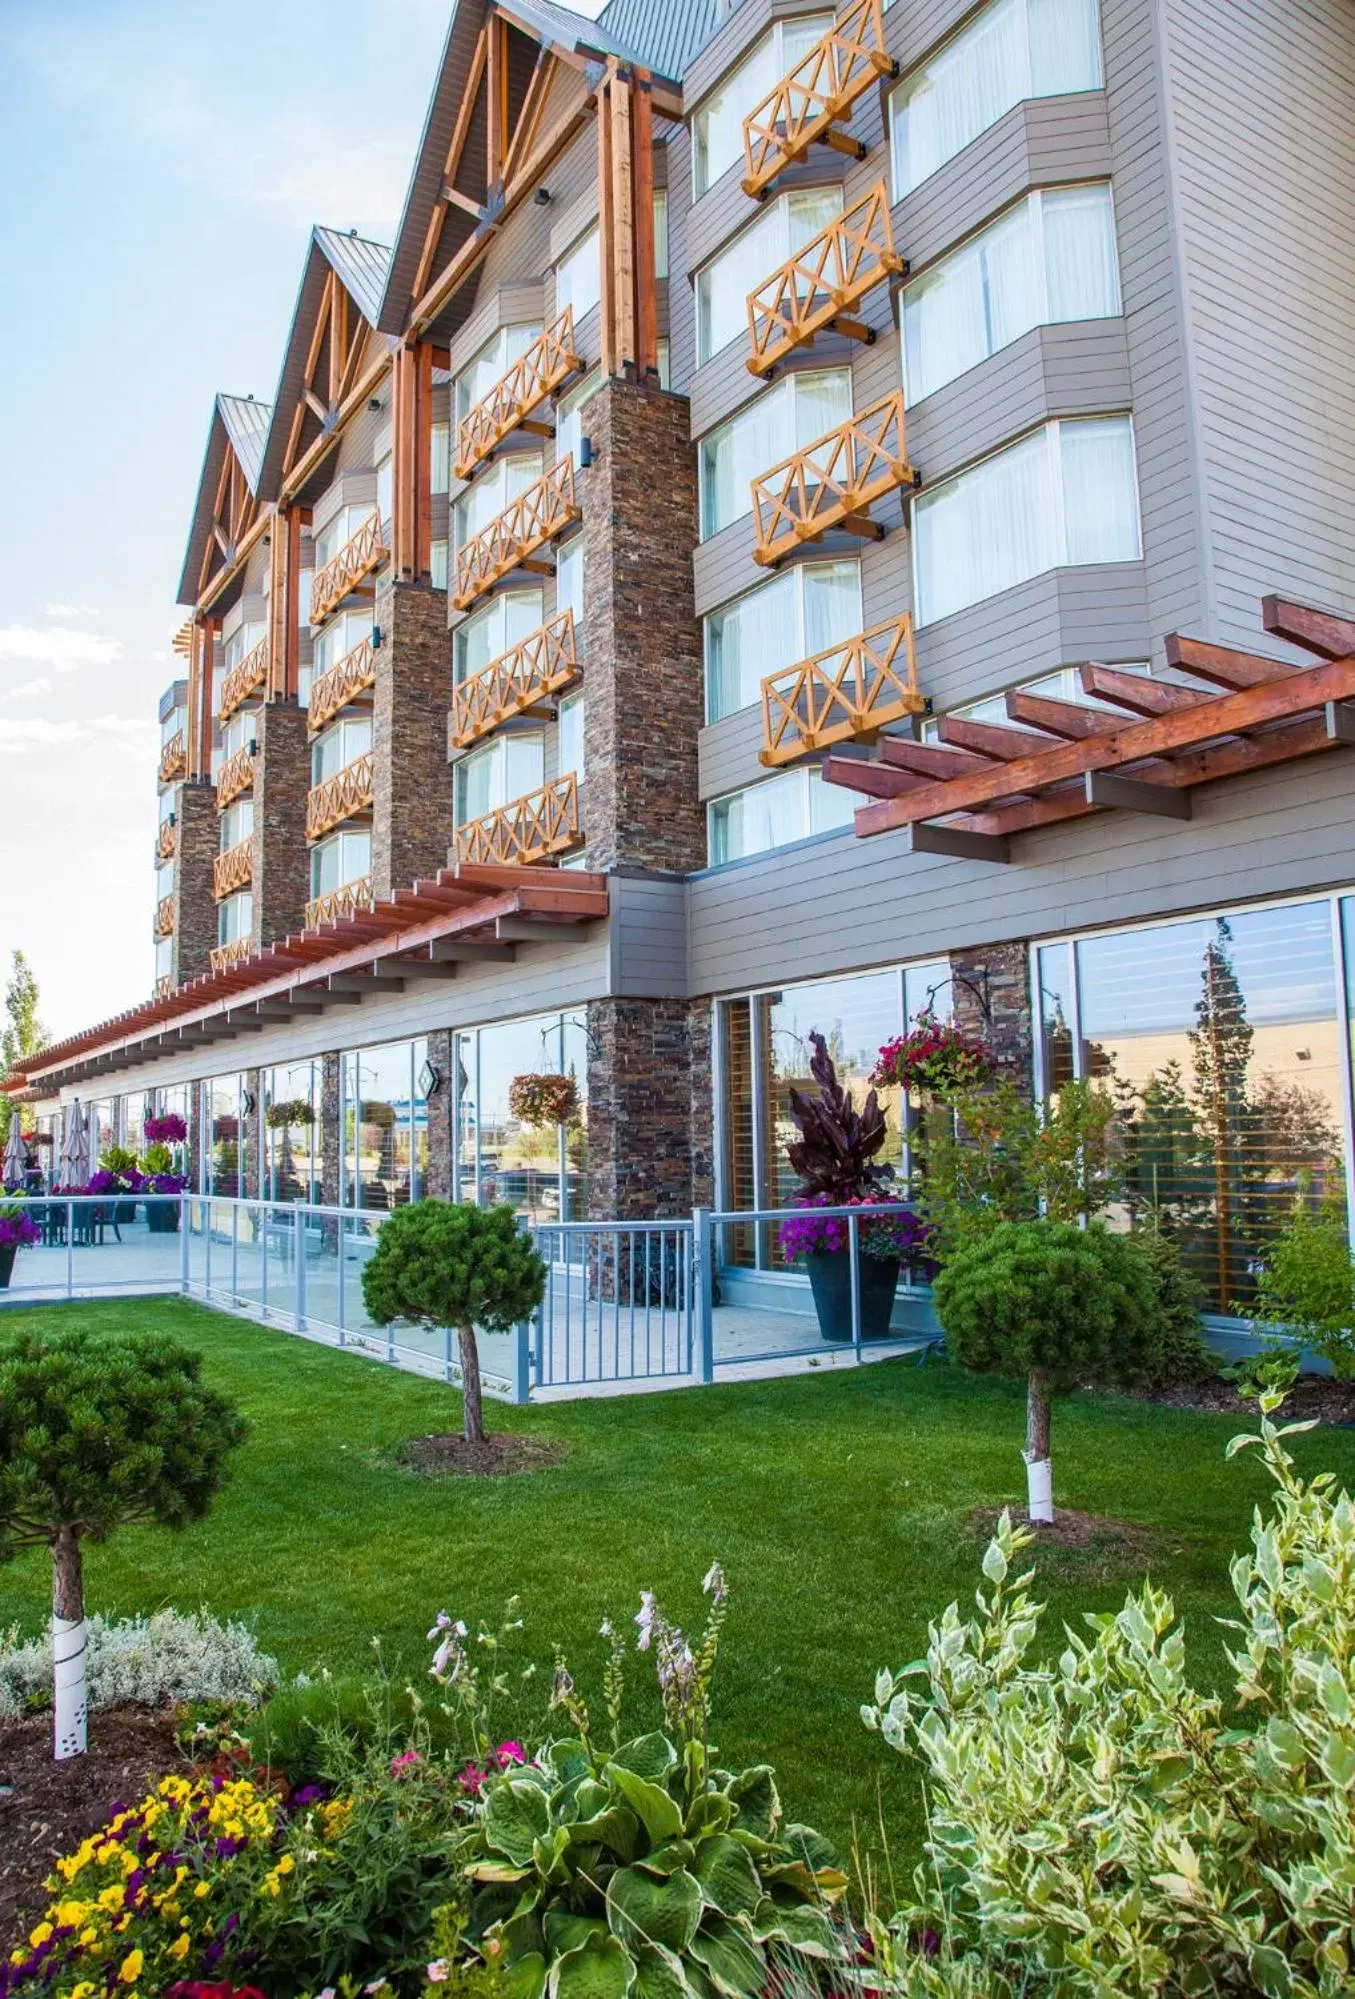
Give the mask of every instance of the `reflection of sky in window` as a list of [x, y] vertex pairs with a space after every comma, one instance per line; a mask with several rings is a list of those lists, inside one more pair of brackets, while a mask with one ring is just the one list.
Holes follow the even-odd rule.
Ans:
[[[1214, 919], [1199, 919], [1137, 932], [1086, 940], [1077, 944], [1083, 1035], [1089, 1040], [1194, 1027], [1206, 946], [1221, 935]], [[1249, 912], [1228, 919], [1231, 936], [1222, 939], [1244, 997], [1248, 1022], [1254, 1026], [1332, 1018], [1335, 1008], [1330, 909], [1323, 903]]]
[[812, 1053], [808, 1037], [813, 1030], [824, 1034], [835, 1060], [850, 1074], [866, 1072], [873, 1066], [881, 1043], [900, 1031], [901, 991], [897, 972], [786, 989], [769, 1007], [773, 1075], [792, 1078], [807, 1076]]

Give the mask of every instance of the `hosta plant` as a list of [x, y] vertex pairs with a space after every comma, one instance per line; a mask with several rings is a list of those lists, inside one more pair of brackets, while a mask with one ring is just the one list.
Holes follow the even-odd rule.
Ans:
[[647, 1595], [638, 1618], [640, 1647], [655, 1653], [666, 1726], [621, 1741], [624, 1641], [606, 1624], [611, 1651], [604, 1685], [610, 1740], [602, 1742], [564, 1661], [557, 1662], [553, 1704], [570, 1726], [534, 1761], [489, 1778], [463, 1863], [473, 1890], [466, 1935], [488, 1962], [499, 1966], [512, 1999], [698, 1999], [758, 1999], [769, 1984], [769, 1955], [777, 1950], [826, 1968], [842, 1955], [831, 1914], [847, 1883], [827, 1842], [808, 1827], [785, 1824], [772, 1770], [764, 1765], [733, 1773], [720, 1767], [708, 1739], [708, 1698], [726, 1595], [718, 1566], [706, 1578], [713, 1605], [704, 1636], [694, 1649]]
[[1258, 1445], [1276, 1489], [1268, 1514], [1255, 1515], [1250, 1548], [1230, 1565], [1239, 1616], [1227, 1622], [1234, 1685], [1229, 1703], [1197, 1691], [1187, 1676], [1184, 1637], [1168, 1597], [1149, 1583], [1116, 1613], [1088, 1616], [1086, 1635], [1067, 1630], [1062, 1654], [1049, 1660], [1028, 1573], [1016, 1573], [1030, 1536], [1003, 1519], [982, 1563], [987, 1585], [968, 1620], [954, 1603], [930, 1629], [927, 1656], [899, 1673], [882, 1672], [863, 1718], [894, 1749], [920, 1759], [930, 1783], [928, 1853], [914, 1880], [916, 1901], [880, 1934], [883, 1954], [904, 1968], [917, 1962], [917, 1939], [929, 1935], [939, 1956], [934, 1975], [900, 1978], [897, 1990], [1133, 1999], [1133, 1995], [1259, 1993], [1270, 1999], [1337, 1999], [1355, 1983], [1355, 1504], [1328, 1473], [1302, 1482], [1283, 1441], [1307, 1423], [1279, 1429], [1269, 1419], [1282, 1397], [1263, 1393], [1261, 1435], [1236, 1438], [1229, 1451]]

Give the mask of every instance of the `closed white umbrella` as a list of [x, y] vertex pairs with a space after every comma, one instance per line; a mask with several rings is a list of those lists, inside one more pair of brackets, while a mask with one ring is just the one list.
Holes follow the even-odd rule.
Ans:
[[27, 1154], [21, 1127], [21, 1116], [16, 1106], [11, 1116], [10, 1129], [3, 1162], [3, 1176], [6, 1189], [22, 1186], [25, 1175]]
[[62, 1184], [66, 1187], [82, 1187], [88, 1184], [92, 1170], [91, 1151], [91, 1137], [89, 1121], [77, 1098], [66, 1107], [62, 1157]]

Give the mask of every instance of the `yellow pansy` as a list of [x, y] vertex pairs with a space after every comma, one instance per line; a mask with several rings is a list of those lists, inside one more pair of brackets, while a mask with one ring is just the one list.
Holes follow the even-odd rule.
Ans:
[[37, 1925], [30, 1935], [30, 1944], [35, 1949], [50, 1939], [53, 1933], [53, 1925], [49, 1922], [44, 1922]]
[[122, 1886], [114, 1884], [102, 1891], [98, 1898], [98, 1904], [101, 1908], [110, 1913], [116, 1913], [123, 1907], [124, 1891]]
[[171, 1960], [179, 1961], [187, 1954], [190, 1939], [187, 1932], [183, 1932], [168, 1948], [166, 1954]]
[[206, 1898], [210, 1892], [209, 1882], [201, 1881], [196, 1886], [193, 1891], [195, 1898], [200, 1899]]
[[123, 1961], [118, 1974], [120, 1981], [128, 1985], [133, 1984], [140, 1975], [144, 1962], [144, 1954], [140, 1948], [133, 1948]]
[[85, 1903], [77, 1901], [65, 1901], [57, 1904], [55, 1912], [55, 1920], [58, 1927], [77, 1928], [84, 1923], [89, 1908]]

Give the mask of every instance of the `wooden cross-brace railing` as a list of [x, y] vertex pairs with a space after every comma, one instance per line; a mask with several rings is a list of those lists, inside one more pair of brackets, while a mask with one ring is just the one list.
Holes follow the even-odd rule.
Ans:
[[244, 704], [254, 692], [264, 686], [269, 673], [271, 648], [266, 634], [229, 671], [223, 684], [218, 713], [220, 720], [224, 721]]
[[768, 567], [802, 544], [816, 541], [832, 528], [841, 527], [868, 538], [883, 539], [884, 527], [868, 518], [868, 506], [895, 489], [920, 486], [920, 477], [907, 462], [903, 392], [892, 392], [858, 416], [853, 416], [751, 482], [755, 530], [754, 559]]
[[306, 833], [308, 839], [315, 840], [345, 820], [371, 808], [374, 796], [375, 761], [373, 752], [366, 751], [332, 776], [307, 792]]
[[872, 741], [882, 726], [925, 712], [926, 702], [918, 691], [911, 616], [904, 614], [762, 679], [764, 746], [758, 760], [769, 768], [787, 764], [810, 752], [849, 740]]
[[168, 997], [174, 990], [173, 974], [166, 973], [155, 979], [152, 992], [153, 1001], [161, 1000]]
[[162, 788], [187, 773], [187, 755], [185, 730], [179, 729], [163, 746], [159, 760], [157, 776], [159, 784]]
[[156, 940], [173, 935], [175, 926], [174, 913], [174, 897], [170, 894], [160, 899], [156, 906], [153, 929]]
[[344, 708], [374, 686], [376, 675], [376, 654], [372, 639], [369, 635], [311, 683], [308, 710], [308, 730], [313, 735], [319, 732]]
[[355, 916], [372, 907], [376, 899], [372, 878], [367, 875], [336, 888], [308, 901], [305, 908], [304, 927], [308, 930], [318, 929], [323, 925]]
[[458, 829], [453, 843], [457, 863], [489, 863], [530, 865], [578, 844], [583, 837], [577, 775], [572, 773]]
[[172, 816], [159, 824], [154, 852], [158, 861], [166, 861], [173, 857], [177, 848], [177, 822]]
[[566, 609], [453, 690], [448, 742], [456, 749], [466, 748], [507, 719], [522, 714], [570, 685], [579, 676], [573, 610]]
[[216, 791], [217, 810], [224, 810], [235, 798], [252, 789], [254, 780], [255, 754], [252, 746], [245, 746], [235, 752], [224, 762], [218, 775]]
[[209, 956], [211, 969], [214, 972], [221, 972], [241, 963], [250, 957], [252, 950], [252, 937], [242, 936], [226, 944], [211, 948]]
[[239, 889], [251, 884], [253, 876], [254, 847], [253, 838], [249, 836], [213, 858], [213, 890], [215, 899], [219, 901]]
[[887, 187], [882, 180], [857, 204], [818, 233], [747, 297], [752, 353], [746, 367], [763, 378], [792, 351], [811, 344], [818, 333], [831, 329], [873, 344], [875, 331], [851, 313], [877, 284], [906, 270], [905, 260], [894, 251]]
[[741, 183], [745, 194], [761, 199], [783, 169], [804, 159], [813, 144], [822, 143], [856, 160], [865, 157], [865, 145], [834, 128], [847, 118], [854, 104], [881, 77], [898, 75], [898, 64], [884, 49], [882, 0], [849, 0], [820, 41], [793, 67], [743, 121], [746, 172]]
[[533, 420], [533, 412], [584, 367], [575, 347], [573, 311], [570, 306], [547, 327], [464, 418], [459, 426], [455, 475], [458, 480], [468, 479], [480, 463], [509, 435], [518, 428], [543, 436], [553, 435], [554, 425]]
[[309, 620], [313, 626], [321, 624], [356, 587], [386, 560], [388, 552], [384, 544], [380, 510], [375, 508], [350, 539], [313, 577]]
[[499, 580], [519, 566], [536, 567], [531, 558], [582, 515], [576, 496], [573, 457], [564, 457], [457, 551], [453, 605], [464, 611]]

